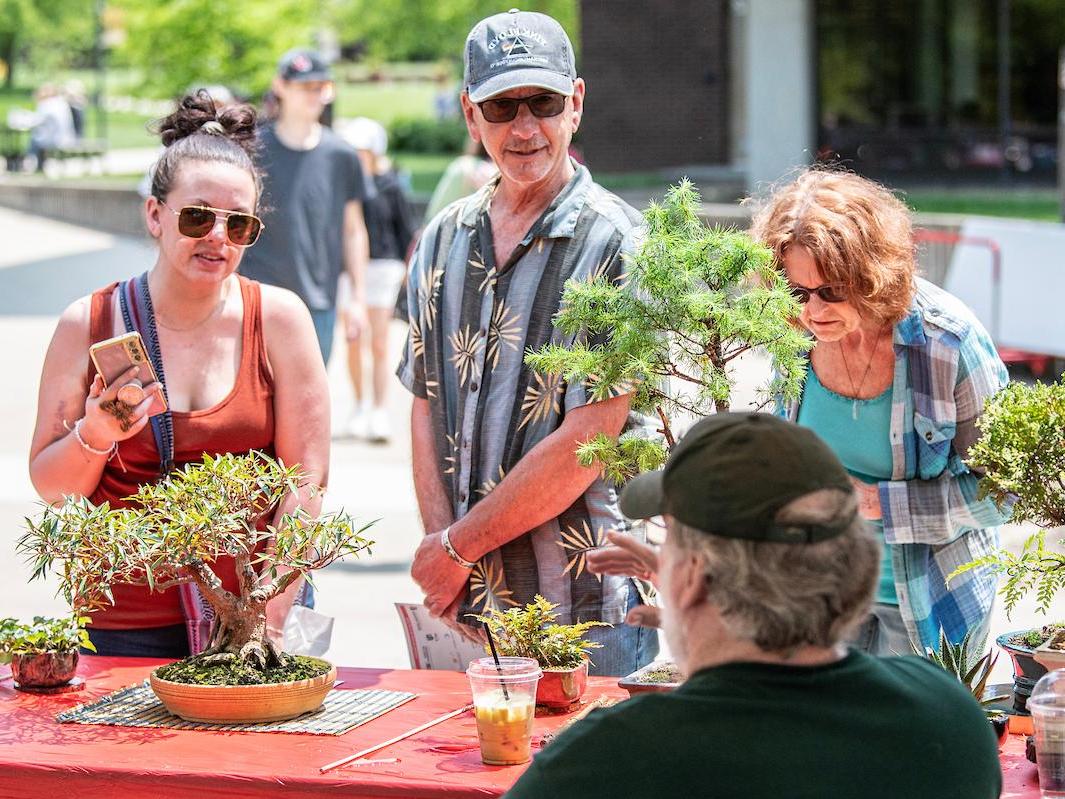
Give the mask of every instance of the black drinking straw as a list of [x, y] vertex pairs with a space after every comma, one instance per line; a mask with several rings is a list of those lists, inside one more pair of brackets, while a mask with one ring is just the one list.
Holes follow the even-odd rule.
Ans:
[[482, 622], [489, 644], [492, 656], [501, 679], [500, 682], [505, 701], [509, 702], [509, 694], [503, 678], [503, 674], [500, 661], [492, 634], [487, 623]]

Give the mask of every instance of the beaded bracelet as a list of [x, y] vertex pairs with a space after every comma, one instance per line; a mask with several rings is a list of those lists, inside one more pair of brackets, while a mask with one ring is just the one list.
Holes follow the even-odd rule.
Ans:
[[456, 551], [450, 540], [450, 526], [441, 531], [440, 538], [442, 546], [447, 555], [454, 561], [466, 569], [475, 569], [476, 563], [465, 560]]
[[84, 419], [77, 419], [72, 429], [64, 419], [63, 423], [65, 428], [73, 433], [76, 439], [82, 448], [91, 453], [97, 455], [107, 455], [109, 460], [115, 457], [118, 451], [118, 447], [117, 442], [113, 442], [108, 449], [99, 449], [91, 446], [84, 440], [80, 433], [80, 427]]

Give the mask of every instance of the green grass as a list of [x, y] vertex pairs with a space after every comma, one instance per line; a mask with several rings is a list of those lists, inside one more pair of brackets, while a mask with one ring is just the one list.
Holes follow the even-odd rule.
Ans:
[[398, 168], [410, 174], [412, 192], [417, 195], [430, 195], [443, 173], [447, 165], [456, 156], [443, 154], [394, 153], [392, 157]]
[[433, 117], [433, 100], [436, 90], [435, 84], [427, 82], [381, 82], [351, 84], [341, 83], [337, 85], [336, 114], [341, 117], [367, 116], [387, 126], [396, 119], [416, 117], [429, 118]]
[[1055, 190], [1013, 190], [990, 187], [986, 189], [958, 190], [918, 190], [902, 192], [903, 199], [917, 212], [979, 215], [1028, 219], [1042, 221], [1061, 221], [1060, 198]]

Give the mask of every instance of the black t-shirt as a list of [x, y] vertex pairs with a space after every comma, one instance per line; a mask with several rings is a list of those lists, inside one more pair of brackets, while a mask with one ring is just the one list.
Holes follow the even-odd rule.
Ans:
[[280, 143], [272, 125], [261, 130], [260, 164], [264, 173], [263, 214], [264, 229], [258, 241], [245, 252], [240, 269], [241, 273], [258, 281], [292, 290], [313, 310], [327, 310], [335, 307], [338, 277], [343, 270], [343, 248], [344, 210], [349, 201], [364, 201], [372, 189], [365, 180], [356, 151], [330, 129], [323, 127], [321, 140], [314, 149], [303, 151], [291, 150]]
[[402, 188], [398, 174], [393, 170], [374, 176], [376, 195], [364, 203], [364, 214], [370, 245], [370, 258], [375, 259], [386, 259], [405, 260], [410, 243], [417, 228], [417, 222]]
[[995, 737], [983, 711], [963, 687], [941, 669], [918, 657], [875, 658], [853, 651], [845, 659], [823, 667], [796, 667], [738, 662], [698, 672], [674, 693], [639, 695], [577, 723], [540, 752], [505, 799], [584, 799], [596, 797], [793, 799], [934, 797], [938, 799], [994, 799], [1001, 792], [1001, 774]]

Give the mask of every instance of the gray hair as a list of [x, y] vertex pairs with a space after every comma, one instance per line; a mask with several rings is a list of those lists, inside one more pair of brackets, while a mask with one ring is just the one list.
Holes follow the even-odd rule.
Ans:
[[843, 640], [867, 613], [879, 574], [880, 544], [868, 530], [862, 518], [856, 514], [855, 494], [827, 488], [792, 501], [776, 514], [776, 523], [785, 525], [838, 524], [853, 516], [853, 520], [841, 535], [816, 543], [786, 543], [742, 540], [714, 535], [672, 520], [669, 532], [681, 548], [697, 553], [703, 558], [708, 602], [717, 607], [728, 630], [737, 637], [751, 641], [764, 651], [788, 655], [804, 645], [831, 647]]

